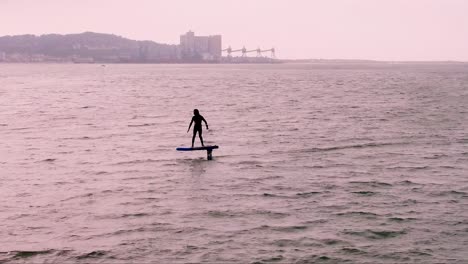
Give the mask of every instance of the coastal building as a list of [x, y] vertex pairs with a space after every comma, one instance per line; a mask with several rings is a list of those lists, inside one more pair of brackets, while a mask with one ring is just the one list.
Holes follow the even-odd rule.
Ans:
[[46, 60], [46, 56], [43, 54], [32, 54], [30, 57], [30, 62], [45, 62]]
[[214, 61], [220, 61], [222, 54], [222, 39], [221, 35], [205, 36], [195, 36], [195, 32], [190, 31], [185, 34], [180, 36], [180, 45], [181, 55], [183, 59], [191, 60]]
[[174, 62], [180, 60], [179, 45], [170, 45], [151, 43], [140, 43], [139, 50], [139, 55], [140, 61], [153, 62]]
[[8, 54], [7, 58], [5, 59], [9, 62], [18, 62], [23, 63], [30, 62], [30, 58], [29, 54], [27, 54], [19, 52], [13, 52], [15, 53]]

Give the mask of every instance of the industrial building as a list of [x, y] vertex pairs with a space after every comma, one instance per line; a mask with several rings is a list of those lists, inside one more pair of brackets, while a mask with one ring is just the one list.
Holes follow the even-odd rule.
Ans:
[[181, 55], [183, 60], [194, 61], [198, 61], [217, 62], [221, 61], [222, 53], [222, 39], [221, 35], [205, 36], [195, 36], [195, 32], [190, 31], [185, 34], [180, 36], [180, 45]]

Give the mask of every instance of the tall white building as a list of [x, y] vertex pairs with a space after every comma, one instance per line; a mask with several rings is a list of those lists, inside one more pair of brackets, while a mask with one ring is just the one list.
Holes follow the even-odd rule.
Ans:
[[195, 36], [194, 32], [190, 31], [185, 34], [180, 36], [180, 47], [183, 58], [188, 59], [199, 59], [207, 61], [220, 61], [222, 54], [222, 39], [221, 35], [205, 36]]

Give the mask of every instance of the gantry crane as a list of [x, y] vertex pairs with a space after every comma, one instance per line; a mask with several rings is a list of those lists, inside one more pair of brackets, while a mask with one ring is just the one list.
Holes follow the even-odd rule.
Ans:
[[[261, 57], [261, 53], [264, 52], [271, 52], [271, 54], [270, 58], [275, 59], [276, 59], [275, 50], [275, 48], [271, 48], [271, 49], [264, 50], [260, 50], [259, 53]], [[258, 57], [258, 54], [257, 55]]]
[[232, 57], [232, 53], [235, 52], [243, 51], [242, 52], [242, 57], [245, 57], [246, 49], [244, 46], [242, 49], [239, 49], [233, 50], [230, 46], [226, 49], [225, 49], [221, 51], [225, 51], [227, 52], [227, 56], [230, 57]]
[[276, 59], [275, 50], [275, 48], [267, 49], [263, 50], [259, 48], [251, 50], [247, 50], [245, 47], [245, 45], [242, 49], [238, 49], [234, 50], [229, 46], [228, 48], [222, 50], [223, 52], [227, 52], [227, 57], [232, 57], [232, 53], [237, 52], [242, 52], [242, 57], [247, 57], [247, 53], [256, 52], [256, 57], [263, 57], [263, 52], [271, 52], [271, 54], [270, 58], [275, 59]]

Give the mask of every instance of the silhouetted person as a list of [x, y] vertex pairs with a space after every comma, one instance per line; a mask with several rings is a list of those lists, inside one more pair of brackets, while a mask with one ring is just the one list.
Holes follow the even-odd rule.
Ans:
[[193, 116], [188, 129], [187, 132], [188, 133], [192, 124], [193, 122], [194, 124], [192, 142], [192, 148], [194, 147], [194, 143], [197, 131], [201, 142], [201, 145], [204, 146], [202, 135], [202, 121], [205, 122], [207, 130], [208, 128], [209, 130], [207, 122], [204, 118], [205, 117], [201, 116], [198, 110], [199, 109], [194, 109], [194, 116]]

